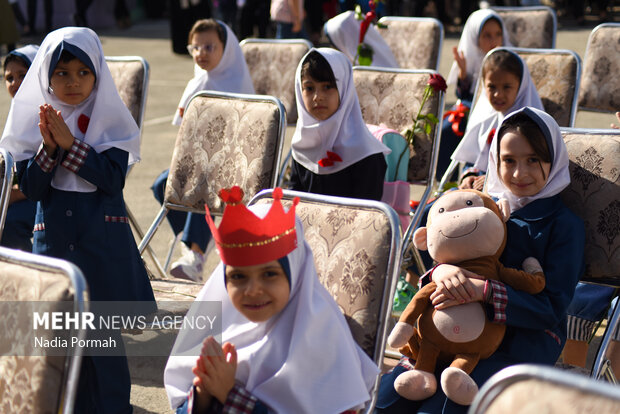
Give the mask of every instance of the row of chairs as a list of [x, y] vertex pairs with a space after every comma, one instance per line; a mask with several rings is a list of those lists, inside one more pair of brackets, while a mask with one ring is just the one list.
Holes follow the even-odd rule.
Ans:
[[[395, 284], [400, 271], [402, 238], [398, 218], [393, 209], [381, 202], [323, 196], [284, 190], [284, 205], [297, 196], [302, 199], [296, 210], [304, 226], [306, 238], [313, 250], [320, 280], [332, 295], [345, 315], [355, 339], [377, 364], [382, 364]], [[620, 133], [608, 131], [562, 129], [570, 155], [572, 184], [563, 194], [564, 201], [586, 222], [586, 242], [587, 274], [584, 281], [618, 285], [620, 264], [620, 241], [617, 224], [620, 194], [618, 175], [620, 168]], [[46, 356], [9, 356], [11, 338], [3, 334], [0, 346], [5, 352], [0, 361], [0, 397], [7, 412], [30, 411], [44, 404], [65, 408], [64, 412], [70, 412], [81, 355], [77, 354], [66, 358]], [[11, 292], [4, 300], [74, 300], [76, 310], [88, 310], [88, 302], [84, 300], [86, 285], [78, 268], [66, 262], [0, 247], [0, 284], [2, 292]], [[571, 376], [562, 371], [564, 393], [578, 387], [582, 398], [590, 399], [595, 393], [618, 403], [618, 390], [580, 376]], [[496, 383], [494, 378], [482, 390], [472, 409], [476, 412], [478, 406], [501, 399], [504, 409], [506, 401], [518, 404], [519, 392], [511, 398], [499, 396], [499, 389], [510, 388]], [[270, 202], [272, 189], [265, 189], [253, 197], [248, 204]], [[197, 101], [215, 99], [217, 104], [223, 97], [196, 96], [190, 104], [190, 109]], [[549, 368], [544, 371], [543, 380], [560, 376], [557, 370]], [[618, 322], [618, 312], [616, 308], [604, 340]], [[376, 391], [364, 412], [372, 412], [377, 396]], [[29, 378], [28, 387], [18, 388], [19, 378]], [[603, 346], [596, 358], [605, 361]], [[531, 372], [531, 368], [514, 367], [510, 369]], [[542, 396], [527, 401], [543, 402]], [[23, 407], [19, 401], [37, 405]], [[20, 368], [20, 375], [3, 375], [13, 373]], [[233, 100], [243, 100], [243, 97], [229, 97]], [[42, 285], [46, 289], [31, 289]], [[503, 375], [513, 377], [508, 370]], [[177, 159], [173, 164], [183, 164]], [[507, 412], [499, 408], [495, 412]], [[202, 102], [202, 108], [209, 102]]]

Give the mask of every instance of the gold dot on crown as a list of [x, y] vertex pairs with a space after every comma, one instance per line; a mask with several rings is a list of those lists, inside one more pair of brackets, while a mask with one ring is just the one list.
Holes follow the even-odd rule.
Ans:
[[295, 231], [295, 227], [291, 227], [293, 228], [288, 229], [284, 232], [264, 240], [254, 242], [234, 243], [218, 243], [221, 247], [226, 248], [233, 248], [252, 247], [263, 246], [276, 241], [285, 236], [290, 234]]

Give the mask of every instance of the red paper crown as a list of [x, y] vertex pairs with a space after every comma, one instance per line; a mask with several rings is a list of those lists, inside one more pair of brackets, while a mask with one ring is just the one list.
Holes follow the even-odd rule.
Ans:
[[219, 229], [215, 225], [206, 206], [206, 219], [216, 243], [221, 260], [227, 265], [236, 266], [251, 266], [269, 262], [285, 256], [297, 247], [297, 238], [295, 226], [295, 206], [299, 203], [299, 198], [295, 198], [289, 211], [285, 212], [280, 201], [283, 195], [281, 188], [275, 188], [272, 194], [274, 201], [265, 218], [259, 218], [242, 203], [243, 193], [241, 187], [235, 186], [230, 189], [221, 189], [219, 195], [226, 204]]

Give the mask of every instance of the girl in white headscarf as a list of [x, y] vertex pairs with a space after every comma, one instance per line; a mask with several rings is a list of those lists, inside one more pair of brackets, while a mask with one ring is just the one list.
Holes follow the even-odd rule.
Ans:
[[[360, 406], [370, 399], [369, 392], [378, 374], [378, 368], [354, 341], [340, 309], [317, 277], [312, 252], [304, 237], [301, 222], [295, 218], [291, 223], [294, 230], [290, 247], [285, 250], [279, 249], [274, 253], [251, 252], [282, 240], [273, 236], [257, 247], [249, 247], [243, 254], [234, 254], [234, 245], [223, 246], [215, 235], [222, 260], [198, 295], [186, 318], [209, 314], [207, 301], [221, 302], [222, 318], [222, 346], [205, 332], [194, 329], [181, 329], [165, 369], [164, 382], [172, 408], [184, 413], [206, 404], [212, 412], [225, 412], [233, 404], [244, 412], [295, 413], [341, 413]], [[261, 219], [274, 215], [274, 210], [281, 209], [277, 200], [273, 205], [253, 205], [247, 210], [237, 203], [234, 208], [244, 210], [231, 221], [232, 204], [227, 205], [220, 230], [228, 226], [231, 235], [256, 232], [268, 232], [263, 224], [246, 230], [230, 231], [230, 225], [243, 228], [244, 215], [251, 215]], [[209, 383], [206, 373], [219, 380]], [[243, 238], [236, 237], [236, 246], [242, 245]], [[243, 266], [230, 264], [243, 259]], [[206, 401], [200, 395], [208, 394]]]
[[[353, 11], [346, 11], [330, 19], [325, 23], [324, 28], [326, 35], [334, 46], [348, 57], [352, 64], [355, 64], [359, 38], [361, 20], [357, 20]], [[399, 66], [390, 48], [383, 38], [372, 23], [368, 28], [364, 38], [364, 43], [368, 44], [373, 50], [372, 62], [372, 66], [398, 68]]]
[[[507, 199], [512, 212], [507, 222], [507, 243], [500, 260], [505, 267], [521, 268], [524, 258], [535, 257], [543, 268], [546, 283], [543, 291], [535, 295], [514, 289], [498, 281], [484, 280], [477, 275], [452, 265], [441, 264], [433, 270], [432, 279], [438, 286], [431, 298], [437, 308], [442, 309], [459, 304], [477, 301], [485, 303], [489, 321], [506, 325], [506, 334], [497, 351], [487, 359], [482, 359], [470, 375], [480, 388], [493, 374], [508, 366], [523, 363], [533, 363], [553, 366], [562, 352], [567, 336], [567, 310], [580, 276], [584, 269], [584, 256], [585, 233], [583, 221], [572, 212], [561, 200], [560, 193], [570, 182], [568, 154], [558, 125], [550, 115], [536, 108], [526, 107], [506, 116], [495, 135], [491, 146], [487, 176], [489, 194], [495, 198]], [[429, 399], [419, 402], [403, 402], [395, 391], [391, 392], [383, 385], [408, 368], [397, 368], [383, 379], [378, 407], [391, 407], [399, 401], [412, 412], [466, 413], [468, 407], [451, 402], [441, 390]]]
[[[232, 30], [223, 22], [212, 19], [202, 19], [195, 22], [188, 36], [188, 51], [194, 60], [194, 77], [188, 82], [174, 115], [172, 124], [180, 126], [185, 108], [194, 94], [203, 90], [250, 94], [255, 92], [248, 68], [238, 41]], [[183, 255], [171, 265], [170, 272], [172, 276], [201, 282], [206, 249], [210, 240], [210, 235], [203, 216], [179, 211], [171, 211], [166, 215], [175, 235], [182, 234]], [[151, 188], [158, 203], [163, 204], [165, 187], [170, 170], [165, 170], [156, 179]]]
[[437, 176], [443, 176], [450, 162], [450, 156], [461, 140], [468, 124], [469, 109], [471, 108], [483, 58], [491, 49], [502, 46], [511, 46], [510, 40], [504, 24], [500, 16], [493, 9], [481, 9], [472, 13], [466, 21], [458, 46], [453, 48], [454, 61], [447, 79], [448, 84], [456, 85], [457, 104], [446, 113], [442, 126], [442, 138], [438, 157]]
[[[66, 27], [52, 32], [44, 39], [22, 84], [12, 103], [0, 145], [8, 150], [18, 162], [17, 175], [21, 189], [28, 198], [37, 202], [33, 241], [33, 253], [65, 259], [77, 265], [85, 276], [91, 301], [148, 301], [150, 310], [156, 308], [150, 283], [130, 228], [122, 192], [128, 165], [140, 160], [140, 138], [137, 124], [119, 96], [106, 62], [99, 37], [89, 28]], [[126, 357], [104, 357], [94, 355], [83, 358], [75, 412], [130, 412], [130, 379]], [[116, 335], [122, 350], [121, 335], [113, 331], [110, 335]]]
[[347, 197], [380, 200], [383, 192], [383, 182], [387, 166], [384, 155], [389, 153], [390, 149], [378, 141], [372, 134], [364, 122], [353, 80], [351, 63], [343, 53], [329, 48], [310, 49], [297, 67], [295, 83], [296, 98], [299, 117], [292, 140], [292, 154], [293, 158], [291, 175], [292, 189], [315, 193]]
[[543, 105], [530, 75], [527, 65], [516, 53], [503, 49], [497, 49], [492, 51], [486, 56], [482, 66], [483, 90], [470, 116], [464, 137], [452, 155], [452, 159], [474, 167], [465, 173], [461, 188], [474, 188], [474, 183], [480, 185], [477, 189], [481, 190], [482, 178], [475, 182], [475, 175], [480, 172], [486, 172], [490, 143], [498, 126], [505, 115], [518, 109], [527, 106], [543, 110]]

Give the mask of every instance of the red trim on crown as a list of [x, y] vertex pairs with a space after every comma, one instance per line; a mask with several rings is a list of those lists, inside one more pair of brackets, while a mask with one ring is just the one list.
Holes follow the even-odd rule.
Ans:
[[241, 187], [235, 186], [230, 189], [222, 189], [218, 195], [226, 204], [220, 225], [218, 229], [211, 218], [209, 208], [205, 205], [206, 219], [216, 243], [221, 260], [227, 265], [234, 266], [251, 266], [269, 262], [285, 256], [297, 247], [297, 237], [295, 227], [295, 206], [299, 203], [299, 198], [295, 198], [289, 211], [285, 212], [281, 202], [283, 194], [281, 188], [275, 188], [273, 192], [274, 201], [270, 209], [264, 218], [259, 218], [242, 203], [243, 193]]

